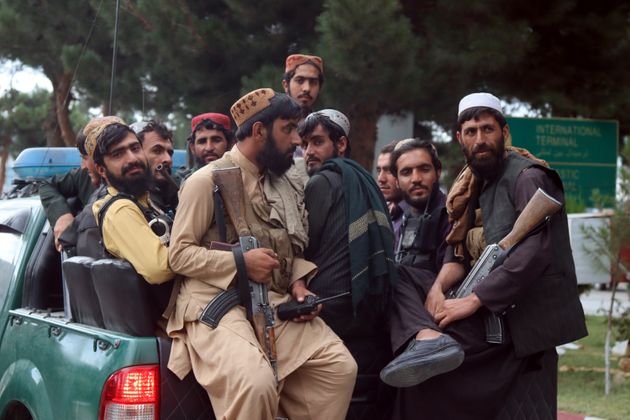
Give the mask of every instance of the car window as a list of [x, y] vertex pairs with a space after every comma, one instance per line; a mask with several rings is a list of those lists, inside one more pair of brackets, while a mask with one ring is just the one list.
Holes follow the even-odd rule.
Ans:
[[14, 270], [14, 262], [21, 249], [21, 234], [17, 233], [4, 232], [0, 232], [0, 305], [5, 300], [7, 292]]
[[2, 304], [6, 298], [9, 284], [14, 273], [15, 263], [16, 259], [22, 251], [22, 233], [26, 230], [31, 213], [30, 208], [19, 207], [15, 208], [2, 206], [0, 209], [0, 304]]

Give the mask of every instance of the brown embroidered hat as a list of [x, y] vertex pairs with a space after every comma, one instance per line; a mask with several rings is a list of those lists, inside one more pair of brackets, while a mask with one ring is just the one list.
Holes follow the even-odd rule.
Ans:
[[300, 65], [308, 63], [313, 65], [318, 68], [318, 69], [322, 75], [324, 71], [323, 65], [323, 61], [320, 57], [311, 55], [298, 54], [294, 54], [286, 57], [285, 68], [285, 74], [293, 70]]
[[238, 128], [246, 122], [257, 114], [271, 105], [270, 101], [276, 94], [271, 88], [259, 88], [245, 95], [235, 102], [230, 109], [231, 114]]
[[97, 146], [98, 139], [102, 132], [109, 126], [113, 124], [125, 124], [125, 122], [120, 118], [116, 116], [106, 116], [92, 119], [83, 129], [83, 133], [86, 137], [85, 144], [85, 149], [88, 156], [93, 157]]

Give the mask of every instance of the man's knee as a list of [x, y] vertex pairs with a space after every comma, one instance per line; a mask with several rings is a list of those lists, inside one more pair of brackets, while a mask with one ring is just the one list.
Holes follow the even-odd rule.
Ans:
[[339, 343], [337, 347], [338, 353], [334, 359], [333, 371], [335, 372], [335, 376], [340, 384], [354, 386], [358, 370], [357, 364], [354, 358], [344, 344]]

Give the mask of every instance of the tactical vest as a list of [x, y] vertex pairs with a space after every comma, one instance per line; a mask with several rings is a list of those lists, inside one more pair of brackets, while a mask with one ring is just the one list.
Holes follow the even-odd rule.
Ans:
[[439, 267], [436, 266], [436, 253], [444, 238], [440, 238], [440, 226], [444, 217], [447, 217], [445, 207], [441, 205], [437, 205], [432, 211], [419, 215], [410, 215], [406, 213], [403, 217], [400, 242], [396, 257], [399, 264], [427, 270], [437, 273]]
[[[245, 205], [245, 218], [252, 236], [256, 238], [260, 247], [272, 249], [278, 255], [278, 259], [280, 263], [280, 269], [273, 269], [271, 289], [282, 294], [286, 293], [288, 289], [291, 277], [291, 271], [293, 266], [294, 250], [290, 239], [287, 230], [281, 226], [275, 226], [269, 222], [270, 218], [271, 208], [266, 202], [256, 202], [245, 197], [244, 201]], [[226, 212], [223, 210], [223, 218], [226, 222], [227, 230], [226, 238], [228, 243], [234, 243], [238, 242], [238, 237], [234, 228]], [[239, 166], [230, 159], [228, 155], [224, 155], [222, 158], [211, 163], [212, 167], [218, 169]], [[217, 218], [215, 215], [215, 223]]]
[[[516, 355], [521, 357], [533, 354], [581, 338], [587, 334], [584, 321], [584, 314], [577, 292], [577, 282], [570, 244], [566, 212], [564, 206], [561, 211], [552, 216], [547, 226], [553, 239], [553, 255], [550, 266], [512, 306], [505, 314], [514, 344]], [[484, 187], [479, 198], [483, 221], [484, 235], [487, 244], [499, 242], [512, 228], [517, 217], [514, 201], [514, 192], [517, 179], [523, 170], [532, 167], [543, 169], [561, 189], [561, 180], [556, 172], [518, 154], [513, 152], [509, 152], [499, 177]]]

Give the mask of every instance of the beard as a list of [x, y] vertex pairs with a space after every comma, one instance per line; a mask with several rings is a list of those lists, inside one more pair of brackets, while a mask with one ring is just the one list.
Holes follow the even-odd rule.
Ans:
[[[462, 146], [467, 162], [475, 174], [476, 174], [483, 179], [488, 180], [494, 179], [497, 175], [504, 158], [505, 150], [505, 141], [502, 134], [500, 141], [497, 143], [496, 147], [490, 144], [482, 144], [474, 146], [470, 151]], [[475, 156], [475, 153], [481, 152], [488, 151], [490, 155], [480, 159]]]
[[[135, 197], [138, 197], [147, 192], [152, 181], [151, 175], [147, 165], [143, 161], [138, 161], [124, 166], [123, 165], [121, 177], [118, 177], [112, 173], [106, 168], [107, 179], [112, 186], [121, 192], [129, 194]], [[130, 178], [125, 178], [125, 174], [136, 168], [140, 168], [144, 169], [141, 173], [137, 174]]]
[[275, 138], [270, 133], [262, 151], [257, 155], [256, 160], [264, 167], [276, 175], [279, 176], [283, 175], [293, 164], [293, 154], [295, 150], [295, 146], [285, 153], [281, 152], [277, 147]]

